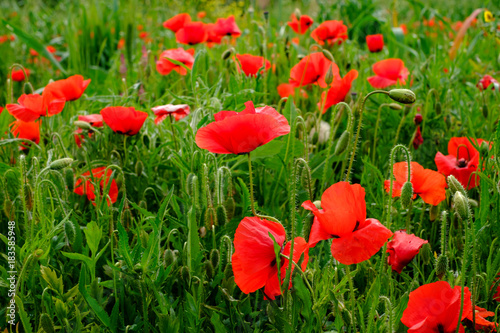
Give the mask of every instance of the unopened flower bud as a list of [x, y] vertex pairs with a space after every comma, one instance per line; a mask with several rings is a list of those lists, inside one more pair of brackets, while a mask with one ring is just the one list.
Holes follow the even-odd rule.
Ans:
[[440, 115], [442, 112], [442, 106], [440, 102], [437, 102], [435, 106], [435, 111], [437, 115]]
[[137, 177], [140, 177], [142, 174], [144, 167], [144, 165], [141, 160], [138, 160], [135, 165], [135, 170]]
[[90, 130], [92, 128], [89, 122], [77, 120], [76, 122], [75, 120], [73, 124], [78, 127], [85, 130]]
[[216, 220], [219, 226], [220, 225], [224, 225], [229, 222], [228, 221], [227, 213], [225, 207], [222, 205], [218, 205], [216, 208]]
[[393, 110], [402, 110], [403, 107], [400, 105], [396, 103], [391, 103], [387, 105]]
[[441, 254], [436, 261], [436, 275], [441, 281], [442, 279], [446, 273], [448, 268], [448, 257], [445, 255], [447, 254]]
[[459, 192], [463, 195], [465, 196], [467, 195], [465, 190], [461, 183], [452, 175], [451, 175], [447, 177], [447, 182], [449, 187], [452, 192], [452, 194], [454, 194], [458, 191]]
[[468, 207], [468, 203], [466, 198], [461, 192], [457, 191], [454, 195], [453, 198], [453, 202], [455, 209], [456, 214], [457, 214], [460, 219], [465, 220], [468, 218], [468, 212], [469, 208]]
[[485, 103], [482, 108], [482, 112], [484, 117], [487, 118], [488, 118], [488, 107]]
[[209, 280], [213, 278], [214, 274], [214, 268], [210, 261], [205, 261], [204, 265], [205, 269], [205, 271]]
[[321, 201], [317, 200], [312, 203], [319, 209], [321, 209]]
[[332, 62], [335, 62], [333, 55], [327, 50], [325, 49], [323, 49], [322, 52], [325, 57]]
[[189, 268], [187, 266], [183, 266], [180, 271], [181, 279], [182, 279], [184, 283], [189, 284], [191, 279]]
[[422, 115], [419, 113], [417, 113], [414, 118], [414, 124], [418, 126], [419, 125], [422, 123], [423, 119]]
[[234, 48], [231, 48], [227, 50], [222, 53], [222, 60], [226, 60], [231, 57], [231, 56], [234, 52], [235, 51]]
[[144, 229], [141, 229], [139, 236], [141, 243], [141, 244], [143, 248], [147, 248], [148, 247], [149, 235]]
[[419, 252], [419, 254], [424, 264], [426, 264], [426, 265], [430, 263], [432, 255], [432, 251], [431, 247], [429, 243], [424, 243]]
[[211, 262], [214, 269], [215, 269], [218, 267], [220, 258], [220, 254], [218, 249], [212, 249], [210, 253], [210, 262]]
[[174, 255], [172, 250], [168, 249], [164, 251], [164, 264], [166, 268], [174, 263]]
[[430, 208], [429, 213], [429, 218], [431, 222], [436, 220], [436, 219], [439, 214], [439, 207], [437, 206], [432, 205]]
[[481, 155], [484, 156], [488, 156], [490, 148], [489, 144], [485, 141], [483, 141], [480, 146]]
[[63, 158], [55, 161], [54, 161], [49, 165], [50, 169], [57, 170], [63, 169], [69, 166], [70, 166], [73, 161], [73, 159], [71, 158]]
[[325, 76], [325, 83], [329, 86], [333, 81], [334, 77], [332, 69], [332, 66], [330, 65]]
[[24, 184], [24, 192], [25, 198], [26, 208], [31, 211], [33, 207], [33, 192], [29, 183], [25, 183], [27, 184]]
[[348, 130], [345, 130], [342, 134], [338, 140], [335, 148], [334, 155], [338, 156], [339, 155], [343, 153], [346, 149], [348, 145], [349, 141], [350, 134]]
[[408, 89], [393, 89], [389, 91], [389, 97], [394, 100], [401, 103], [406, 104], [411, 104], [415, 102], [416, 100], [416, 96], [413, 91], [412, 91]]
[[[217, 225], [217, 221], [215, 209], [212, 207], [208, 207], [206, 211], [205, 212], [205, 227], [209, 228], [210, 230], [213, 225]], [[206, 234], [206, 230], [205, 228], [204, 234]], [[201, 237], [201, 233], [200, 231], [200, 235]]]
[[67, 186], [69, 191], [72, 192], [73, 192], [74, 188], [74, 174], [73, 169], [69, 168], [66, 168], [64, 172], [65, 179], [66, 185]]
[[294, 13], [298, 21], [299, 19], [300, 21], [301, 16], [302, 16], [301, 12], [299, 8], [295, 8], [295, 9]]
[[410, 181], [406, 181], [403, 186], [401, 192], [401, 203], [404, 209], [409, 208], [411, 202], [413, 198], [413, 187], [411, 182]]

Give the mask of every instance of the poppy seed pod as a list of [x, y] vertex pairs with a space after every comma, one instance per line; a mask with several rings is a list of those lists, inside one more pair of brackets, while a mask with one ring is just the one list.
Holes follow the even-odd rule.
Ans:
[[395, 103], [390, 103], [388, 106], [393, 110], [401, 110], [404, 108], [400, 105]]
[[461, 183], [452, 175], [450, 175], [447, 177], [447, 181], [448, 185], [452, 192], [452, 194], [455, 194], [456, 192], [460, 192], [461, 194], [465, 196], [467, 195], [465, 190]]
[[436, 275], [441, 281], [447, 271], [448, 267], [448, 259], [446, 255], [447, 254], [441, 254], [436, 261]]
[[69, 166], [70, 166], [73, 161], [73, 159], [71, 158], [63, 158], [52, 162], [49, 166], [51, 170], [58, 170], [63, 169]]
[[469, 212], [468, 203], [466, 198], [461, 192], [457, 191], [454, 195], [453, 198], [453, 202], [455, 209], [455, 211], [458, 216], [461, 220], [464, 220], [468, 218]]
[[411, 182], [410, 181], [406, 181], [403, 186], [401, 190], [401, 203], [404, 209], [405, 208], [409, 208], [411, 202], [413, 197], [413, 187]]
[[389, 91], [389, 97], [394, 100], [401, 103], [406, 104], [411, 104], [415, 102], [416, 100], [416, 96], [413, 91], [412, 91], [408, 89], [393, 89]]
[[349, 138], [350, 134], [348, 130], [345, 130], [342, 134], [338, 140], [335, 148], [334, 155], [338, 156], [339, 155], [343, 153], [346, 149], [348, 145], [349, 141]]
[[78, 120], [73, 122], [74, 125], [81, 129], [90, 130], [92, 127], [89, 122]]

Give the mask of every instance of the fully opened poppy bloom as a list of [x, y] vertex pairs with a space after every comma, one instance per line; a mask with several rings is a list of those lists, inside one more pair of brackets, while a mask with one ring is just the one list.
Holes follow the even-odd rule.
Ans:
[[489, 75], [484, 75], [479, 81], [476, 86], [481, 90], [486, 90], [491, 84], [493, 91], [496, 87], [497, 91], [499, 89], [499, 85], [498, 81], [491, 76]]
[[119, 106], [115, 107], [111, 106], [112, 107], [107, 107], [101, 110], [101, 114], [103, 118], [103, 120], [114, 132], [131, 136], [135, 135], [139, 132], [148, 116], [146, 112], [139, 111], [132, 107], [127, 107]]
[[176, 49], [172, 49], [168, 50], [162, 52], [159, 59], [156, 63], [156, 67], [158, 72], [162, 75], [167, 75], [173, 70], [177, 72], [181, 75], [186, 75], [187, 71], [185, 68], [170, 61], [167, 59], [172, 59], [182, 63], [187, 67], [191, 69], [194, 63], [194, 58], [193, 56], [194, 52], [193, 48], [187, 51], [181, 48]]
[[166, 104], [168, 105], [157, 106], [152, 108], [152, 110], [156, 116], [155, 123], [157, 125], [167, 118], [167, 116], [171, 116], [177, 121], [185, 117], [190, 113], [190, 109], [189, 105], [185, 104], [174, 105], [172, 104]]
[[237, 37], [241, 35], [241, 31], [240, 30], [235, 22], [235, 19], [233, 15], [231, 15], [226, 19], [222, 18], [218, 18], [215, 24], [214, 31], [217, 35], [222, 36], [226, 36]]
[[[446, 176], [452, 175], [467, 189], [475, 188], [479, 182], [479, 177], [472, 174], [476, 172], [479, 164], [479, 153], [470, 142], [467, 137], [453, 137], [448, 143], [448, 155], [444, 155], [440, 152], [437, 153], [435, 157], [435, 161], [438, 171]], [[489, 143], [481, 139], [474, 140], [479, 146], [483, 142]]]
[[[476, 323], [474, 331], [495, 332], [499, 327], [499, 325], [493, 322], [486, 320], [486, 316], [487, 317], [495, 316], [495, 313], [487, 310], [478, 306], [475, 306], [475, 323]], [[471, 311], [467, 316], [463, 323], [472, 330], [473, 328], [473, 312]]]
[[317, 52], [309, 55], [301, 59], [299, 63], [294, 66], [291, 70], [290, 75], [290, 83], [297, 87], [300, 86], [305, 86], [311, 84], [316, 84], [323, 88], [327, 87], [325, 80], [326, 73], [332, 62], [325, 57], [322, 52]]
[[[416, 162], [411, 162], [411, 181], [413, 188], [413, 199], [415, 199], [418, 194], [424, 202], [435, 206], [445, 199], [446, 195], [446, 179], [441, 173], [428, 169], [424, 169], [421, 165]], [[393, 171], [395, 179], [393, 183], [393, 190], [392, 197], [397, 197], [401, 196], [401, 188], [408, 179], [407, 162], [398, 162], [393, 165]], [[385, 179], [384, 186], [386, 191], [389, 192], [390, 188], [390, 181]]]
[[[281, 284], [286, 276], [286, 271], [289, 261], [283, 257], [280, 260], [281, 267], [277, 265], [273, 239], [268, 234], [272, 234], [276, 241], [282, 248], [281, 253], [289, 257], [291, 246], [290, 242], [285, 243], [286, 234], [285, 230], [281, 224], [256, 217], [245, 217], [238, 226], [235, 233], [234, 242], [235, 251], [232, 257], [232, 264], [235, 282], [243, 293], [247, 294], [255, 291], [261, 288], [265, 287], [264, 293], [267, 298], [274, 300], [276, 296], [280, 295], [280, 282], [278, 279], [278, 269], [280, 270]], [[297, 237], [294, 241], [293, 261], [297, 263], [304, 252], [304, 259], [301, 266], [301, 270], [305, 270], [308, 262], [308, 247], [306, 241], [301, 237]]]
[[288, 24], [292, 29], [295, 32], [299, 34], [304, 34], [314, 22], [312, 18], [310, 16], [306, 15], [301, 15], [299, 20], [296, 16], [297, 15], [293, 14], [291, 16], [291, 20]]
[[183, 27], [176, 32], [176, 42], [183, 44], [194, 45], [202, 43], [206, 41], [207, 37], [207, 32], [205, 28], [205, 24], [202, 22], [189, 22], [191, 23], [186, 23]]
[[181, 13], [165, 21], [163, 24], [164, 27], [174, 32], [174, 33], [181, 29], [187, 23], [191, 22], [191, 18], [189, 14], [185, 13]]
[[383, 49], [384, 45], [383, 35], [381, 34], [377, 34], [373, 35], [367, 35], [366, 38], [366, 43], [370, 52], [379, 52]]
[[376, 75], [368, 78], [368, 81], [373, 88], [382, 89], [399, 83], [405, 85], [409, 73], [408, 69], [404, 66], [404, 62], [400, 59], [394, 58], [383, 60], [374, 64], [372, 68]]
[[351, 185], [347, 182], [339, 182], [329, 187], [322, 195], [321, 202], [322, 209], [318, 209], [310, 200], [303, 202], [302, 207], [313, 212], [315, 216], [309, 239], [309, 247], [314, 247], [319, 241], [333, 238], [331, 248], [332, 256], [341, 263], [347, 265], [359, 263], [372, 257], [392, 235], [392, 232], [375, 219], [366, 219], [365, 190], [358, 184]]
[[311, 36], [319, 45], [324, 45], [326, 41], [329, 45], [336, 44], [340, 45], [343, 41], [347, 39], [347, 26], [343, 24], [343, 21], [331, 20], [330, 21], [326, 21], [320, 24], [317, 28], [312, 31]]
[[242, 69], [246, 76], [256, 76], [260, 68], [264, 67], [265, 63], [265, 68], [261, 72], [267, 71], [271, 68], [271, 64], [269, 60], [265, 59], [264, 57], [247, 54], [236, 54], [236, 58], [238, 59], [237, 66], [238, 70]]
[[[40, 127], [41, 121], [33, 122], [35, 121], [29, 122], [25, 122], [21, 120], [15, 120], [10, 126], [10, 130], [14, 137], [21, 139], [26, 139], [34, 142], [38, 144], [40, 140]], [[27, 149], [26, 147], [21, 146], [20, 149], [22, 150]]]
[[248, 153], [278, 137], [290, 133], [290, 128], [287, 119], [273, 108], [269, 106], [255, 108], [252, 101], [245, 102], [245, 108], [242, 112], [230, 111], [220, 111], [214, 115], [215, 121], [197, 131], [195, 139], [198, 147], [209, 150], [210, 152], [224, 154], [241, 154]]
[[[338, 104], [340, 102], [344, 101], [351, 88], [353, 82], [358, 76], [358, 70], [353, 70], [349, 71], [342, 79], [340, 76], [338, 66], [334, 63], [332, 63], [332, 72], [334, 77], [332, 82], [325, 96], [325, 92], [322, 93], [321, 97], [321, 101], [325, 100], [324, 101], [324, 106], [322, 112], [325, 113], [327, 109], [334, 105]], [[321, 108], [321, 102], [319, 102], [317, 107]]]
[[[20, 69], [12, 71], [11, 78], [14, 82], [15, 81], [19, 82], [25, 80], [25, 75], [22, 69]], [[28, 77], [30, 76], [30, 72], [29, 69], [25, 69], [26, 75]]]
[[82, 174], [80, 178], [76, 181], [75, 185], [74, 192], [79, 195], [86, 195], [89, 200], [95, 205], [96, 193], [94, 182], [99, 184], [100, 192], [101, 197], [104, 193], [104, 191], [109, 184], [109, 191], [107, 194], [107, 202], [108, 206], [117, 201], [118, 195], [118, 187], [116, 182], [113, 178], [110, 185], [109, 180], [113, 172], [110, 168], [106, 170], [105, 166], [92, 169], [92, 174], [88, 171]]
[[63, 80], [58, 80], [48, 84], [44, 89], [44, 93], [50, 92], [57, 98], [63, 98], [67, 101], [72, 101], [80, 98], [85, 91], [91, 80], [90, 79], [84, 80], [83, 75], [75, 75]]
[[400, 230], [395, 232], [392, 240], [388, 242], [387, 247], [387, 251], [389, 254], [388, 260], [388, 264], [391, 265], [392, 269], [400, 274], [405, 266], [409, 264], [412, 260], [418, 253], [422, 245], [429, 242], [418, 237], [413, 234], [407, 234], [405, 230]]
[[40, 117], [45, 116], [49, 117], [59, 113], [63, 110], [65, 103], [65, 98], [56, 98], [50, 93], [46, 93], [42, 95], [36, 94], [24, 94], [19, 97], [18, 104], [7, 104], [6, 108], [12, 116], [19, 120], [26, 122], [30, 122], [34, 121]]
[[[426, 333], [430, 332], [449, 333], [454, 333], [456, 330], [460, 313], [461, 303], [461, 287], [456, 285], [453, 289], [447, 281], [439, 281], [421, 286], [414, 291], [410, 292], [408, 305], [404, 312], [401, 320], [403, 324], [409, 328], [408, 333]], [[464, 295], [463, 309], [461, 321], [472, 311], [471, 294], [468, 288], [465, 286]], [[459, 332], [465, 332], [461, 323]]]

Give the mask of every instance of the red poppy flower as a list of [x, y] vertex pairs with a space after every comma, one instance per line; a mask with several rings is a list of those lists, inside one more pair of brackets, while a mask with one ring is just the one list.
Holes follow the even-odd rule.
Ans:
[[211, 47], [215, 44], [220, 44], [223, 37], [223, 36], [218, 35], [215, 31], [215, 24], [213, 23], [207, 23], [206, 25], [205, 23], [205, 28], [207, 35], [206, 42], [208, 47]]
[[218, 18], [215, 24], [214, 31], [217, 35], [222, 36], [228, 36], [237, 37], [241, 35], [241, 32], [237, 25], [236, 26], [235, 20], [233, 14], [226, 19], [222, 18]]
[[145, 31], [143, 31], [139, 33], [139, 38], [144, 39], [142, 40], [146, 40], [146, 39], [149, 35], [149, 33]]
[[330, 21], [326, 21], [320, 24], [317, 28], [312, 31], [311, 36], [318, 44], [323, 45], [326, 41], [329, 45], [336, 44], [340, 45], [343, 41], [347, 39], [347, 26], [343, 25], [343, 21], [331, 20]]
[[423, 144], [424, 140], [421, 131], [420, 126], [418, 126], [415, 133], [412, 144], [413, 144], [413, 147], [415, 150], [418, 149], [419, 146]]
[[392, 240], [388, 242], [387, 247], [387, 251], [389, 254], [388, 260], [388, 264], [392, 266], [392, 269], [400, 274], [405, 266], [406, 267], [418, 253], [422, 245], [429, 242], [418, 237], [413, 234], [407, 234], [405, 230], [399, 230], [395, 232]]
[[[103, 127], [103, 119], [102, 115], [98, 114], [92, 114], [90, 115], [84, 115], [78, 116], [78, 120], [87, 122], [93, 127], [98, 128]], [[74, 132], [74, 136], [77, 146], [81, 147], [82, 143], [85, 139], [85, 136], [81, 133], [83, 133], [83, 129], [79, 128]], [[88, 135], [89, 139], [91, 137], [93, 132], [92, 130], [88, 130]]]
[[49, 53], [53, 54], [56, 53], [57, 49], [56, 51], [56, 48], [53, 46], [50, 45], [46, 47], [46, 49]]
[[241, 154], [248, 153], [278, 137], [290, 133], [290, 128], [287, 119], [273, 108], [269, 106], [255, 108], [252, 101], [245, 102], [245, 108], [242, 112], [230, 111], [221, 111], [213, 115], [216, 121], [198, 130], [195, 137], [197, 146], [215, 153], [226, 154]]
[[[479, 177], [476, 175], [471, 175], [477, 171], [479, 160], [479, 153], [470, 142], [468, 138], [464, 137], [453, 137], [448, 143], [448, 155], [444, 155], [440, 152], [437, 153], [435, 157], [435, 161], [438, 171], [447, 176], [451, 175], [455, 176], [460, 183], [467, 189], [475, 188], [479, 182]], [[483, 142], [489, 143], [487, 141], [480, 139], [474, 141], [479, 145]]]
[[126, 39], [122, 38], [118, 41], [117, 48], [118, 49], [123, 49], [125, 46], [125, 40]]
[[302, 15], [300, 16], [300, 20], [298, 20], [295, 14], [291, 14], [291, 20], [288, 24], [292, 29], [295, 32], [299, 34], [304, 34], [314, 22], [312, 18], [310, 16], [306, 15]]
[[139, 132], [148, 116], [146, 112], [139, 111], [132, 107], [128, 107], [118, 106], [116, 107], [107, 107], [101, 110], [101, 114], [105, 123], [116, 133], [123, 134], [131, 136], [135, 135]]
[[18, 104], [7, 104], [6, 107], [10, 114], [19, 120], [26, 122], [31, 122], [43, 116], [47, 116], [49, 117], [61, 112], [63, 109], [65, 104], [65, 100], [60, 98], [56, 98], [50, 93], [44, 93], [43, 96], [38, 94], [24, 94], [19, 97]]
[[325, 88], [327, 85], [324, 79], [329, 68], [332, 62], [325, 57], [322, 52], [317, 52], [309, 55], [300, 60], [300, 62], [294, 66], [291, 70], [290, 75], [290, 83], [297, 87], [298, 86], [305, 86], [311, 84], [316, 84], [323, 88]]
[[[41, 121], [33, 122], [35, 121], [29, 122], [25, 122], [21, 120], [17, 120], [10, 124], [10, 130], [14, 137], [21, 139], [26, 139], [34, 142], [38, 144], [40, 140], [40, 127]], [[21, 151], [28, 148], [20, 146]]]
[[[408, 305], [404, 312], [401, 320], [403, 324], [409, 328], [408, 333], [426, 333], [430, 332], [451, 333], [455, 333], [459, 317], [461, 305], [461, 287], [456, 285], [453, 289], [447, 281], [439, 281], [421, 286], [414, 291], [410, 292]], [[465, 286], [464, 295], [463, 309], [461, 321], [472, 311], [471, 294]], [[460, 324], [460, 332], [464, 332], [464, 328]]]
[[400, 27], [403, 31], [404, 35], [407, 35], [408, 33], [407, 25], [405, 24], [401, 24]]
[[485, 90], [491, 85], [493, 85], [492, 88], [493, 91], [496, 87], [497, 91], [499, 89], [499, 85], [498, 81], [493, 78], [492, 76], [488, 75], [484, 75], [479, 81], [476, 86], [481, 90]]
[[0, 114], [3, 112], [4, 108], [5, 107], [0, 106]]
[[[446, 195], [446, 180], [444, 176], [438, 172], [428, 169], [424, 169], [421, 165], [416, 162], [411, 162], [411, 181], [413, 188], [413, 199], [415, 199], [418, 194], [424, 202], [435, 206], [445, 199]], [[395, 180], [393, 183], [393, 192], [392, 197], [400, 197], [402, 187], [408, 179], [407, 162], [398, 162], [393, 165], [393, 169]], [[389, 192], [390, 188], [390, 180], [385, 180], [384, 185], [386, 191]]]
[[188, 104], [184, 104], [176, 105], [168, 104], [166, 105], [153, 107], [152, 110], [156, 116], [155, 123], [157, 125], [167, 118], [169, 115], [173, 116], [176, 121], [178, 121], [183, 118], [187, 116], [190, 112], [190, 108]]
[[376, 75], [368, 78], [368, 81], [373, 88], [382, 89], [395, 84], [399, 83], [405, 85], [409, 73], [408, 69], [404, 66], [404, 62], [400, 59], [394, 58], [383, 60], [374, 64], [372, 68]]
[[90, 79], [84, 80], [83, 75], [75, 75], [62, 80], [58, 80], [50, 83], [44, 88], [44, 94], [50, 92], [57, 98], [63, 98], [67, 101], [72, 101], [80, 98], [85, 91], [91, 80]]
[[176, 32], [176, 42], [183, 44], [193, 45], [205, 42], [207, 38], [207, 32], [205, 28], [205, 24], [202, 22], [189, 22], [191, 23], [186, 23], [183, 27]]
[[[243, 293], [247, 294], [255, 291], [265, 286], [264, 295], [268, 298], [274, 300], [276, 296], [280, 295], [280, 284], [278, 278], [278, 270], [274, 248], [274, 243], [269, 234], [272, 234], [277, 243], [281, 246], [283, 255], [290, 256], [291, 242], [285, 244], [286, 232], [281, 224], [256, 217], [245, 217], [239, 224], [234, 237], [234, 243], [235, 251], [232, 257], [232, 264], [235, 282]], [[293, 261], [297, 263], [304, 252], [304, 259], [301, 266], [301, 270], [305, 270], [308, 262], [308, 248], [307, 244], [303, 238], [297, 237], [294, 241], [294, 246]], [[280, 270], [281, 284], [286, 276], [286, 270], [288, 267], [288, 260], [281, 257], [279, 271]]]
[[366, 37], [366, 41], [368, 48], [370, 52], [378, 52], [382, 50], [384, 46], [383, 34], [376, 34], [374, 35], [367, 35]]
[[193, 53], [192, 53], [181, 48], [176, 49], [172, 49], [168, 50], [162, 52], [159, 59], [156, 63], [156, 67], [158, 72], [162, 75], [167, 75], [173, 70], [177, 72], [181, 75], [186, 75], [187, 71], [184, 67], [177, 65], [167, 59], [172, 59], [182, 63], [187, 67], [191, 69], [193, 67], [194, 61]]
[[[74, 193], [81, 195], [86, 195], [89, 200], [90, 200], [94, 206], [96, 197], [95, 188], [94, 184], [99, 182], [100, 193], [101, 197], [108, 184], [113, 171], [108, 168], [105, 174], [106, 167], [97, 167], [99, 168], [92, 169], [92, 174], [88, 171], [82, 174], [82, 177], [77, 180], [75, 184]], [[118, 187], [114, 178], [109, 186], [109, 191], [107, 194], [107, 202], [108, 206], [117, 201], [118, 195]]]
[[331, 186], [323, 193], [321, 201], [322, 209], [318, 209], [310, 200], [303, 202], [302, 207], [313, 212], [315, 216], [309, 239], [309, 247], [314, 247], [319, 241], [333, 238], [331, 248], [332, 256], [341, 263], [347, 265], [359, 263], [372, 257], [392, 235], [392, 232], [375, 219], [366, 219], [365, 190], [358, 184], [351, 185], [347, 182], [340, 182]]
[[[295, 88], [296, 88], [293, 84], [287, 83], [283, 83], [279, 85], [278, 84], [277, 89], [278, 93], [282, 98], [285, 97], [294, 96], [295, 94]], [[301, 88], [301, 95], [305, 98], [309, 97], [308, 96], [307, 93], [303, 90]]]
[[[349, 71], [342, 79], [340, 76], [338, 66], [334, 63], [332, 63], [332, 70], [334, 78], [327, 92], [325, 98], [325, 92], [322, 93], [321, 97], [321, 101], [322, 101], [326, 98], [324, 102], [323, 113], [325, 113], [327, 109], [334, 105], [338, 104], [340, 102], [344, 101], [351, 88], [353, 82], [358, 76], [358, 70], [353, 70]], [[318, 107], [321, 108], [321, 102], [318, 102]]]
[[206, 18], [206, 13], [205, 11], [201, 11], [197, 13], [197, 17], [200, 19], [204, 18], [205, 16]]
[[163, 26], [168, 29], [174, 32], [176, 32], [182, 28], [187, 23], [191, 22], [191, 18], [189, 14], [185, 13], [181, 13], [169, 19], [163, 23]]
[[[16, 70], [12, 71], [11, 77], [13, 81], [15, 81], [19, 82], [25, 80], [25, 76], [23, 70], [21, 69]], [[29, 78], [30, 75], [30, 73], [29, 69], [25, 69], [26, 73], [26, 74]]]
[[[495, 316], [495, 313], [487, 310], [478, 306], [475, 306], [475, 323], [476, 323], [474, 331], [478, 331], [493, 332], [500, 326], [498, 324], [489, 321], [484, 318], [488, 317]], [[473, 316], [473, 312], [471, 310], [464, 321], [464, 324], [472, 330], [474, 320]]]
[[265, 62], [265, 69], [262, 70], [261, 73], [270, 69], [271, 65], [270, 61], [260, 56], [256, 56], [248, 54], [236, 54], [236, 58], [238, 59], [237, 66], [238, 70], [242, 69], [246, 76], [257, 76], [258, 70], [263, 67]]

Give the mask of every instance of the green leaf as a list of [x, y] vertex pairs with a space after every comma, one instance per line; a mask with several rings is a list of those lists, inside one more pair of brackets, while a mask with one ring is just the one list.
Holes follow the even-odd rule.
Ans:
[[47, 283], [50, 287], [52, 289], [59, 295], [63, 295], [63, 285], [62, 276], [58, 278], [56, 273], [48, 267], [41, 265], [41, 275], [42, 277]]
[[86, 289], [86, 273], [84, 267], [82, 267], [80, 273], [79, 286], [79, 290], [83, 297], [99, 319], [106, 327], [111, 329], [110, 320], [109, 316], [105, 311], [99, 304], [95, 298], [91, 297]]
[[117, 227], [119, 236], [118, 243], [120, 253], [124, 259], [129, 269], [133, 269], [134, 265], [131, 257], [130, 254], [131, 253], [129, 245], [129, 239], [127, 233], [121, 223], [117, 223]]
[[95, 221], [93, 221], [86, 225], [88, 226], [84, 229], [84, 232], [86, 236], [87, 243], [92, 253], [94, 256], [97, 252], [101, 238], [102, 238], [102, 231]]
[[191, 207], [188, 213], [188, 231], [187, 254], [187, 261], [190, 272], [196, 272], [198, 267], [197, 263], [197, 259], [199, 258], [200, 249], [198, 228], [196, 218], [196, 211], [194, 207]]
[[28, 315], [24, 309], [24, 306], [22, 300], [16, 295], [14, 299], [17, 307], [17, 312], [18, 314], [25, 332], [28, 333], [33, 333], [32, 329]]

